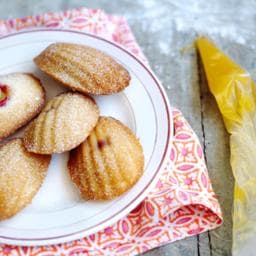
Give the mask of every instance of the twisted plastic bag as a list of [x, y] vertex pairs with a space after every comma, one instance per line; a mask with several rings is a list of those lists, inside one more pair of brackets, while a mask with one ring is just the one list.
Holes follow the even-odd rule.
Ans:
[[235, 180], [233, 211], [233, 246], [232, 251], [234, 256], [239, 255], [256, 255], [254, 248], [256, 241], [256, 86], [247, 71], [243, 69], [237, 64], [222, 52], [210, 41], [203, 37], [199, 37], [196, 42], [196, 45], [202, 61], [211, 93], [214, 95], [221, 113], [223, 117], [226, 128], [230, 135], [231, 165]]

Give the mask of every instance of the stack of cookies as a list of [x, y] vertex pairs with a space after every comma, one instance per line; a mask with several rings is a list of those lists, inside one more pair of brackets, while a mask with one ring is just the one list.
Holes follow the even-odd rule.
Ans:
[[[71, 90], [55, 97], [46, 104], [45, 95], [46, 93], [39, 79], [31, 74], [17, 73], [0, 76], [0, 140], [2, 144], [0, 148], [0, 220], [9, 218], [16, 214], [30, 203], [44, 181], [52, 154], [69, 151], [68, 168], [72, 182], [76, 185], [84, 199], [99, 200], [109, 200], [121, 195], [132, 187], [143, 174], [144, 162], [143, 150], [139, 141], [130, 129], [114, 118], [100, 116], [100, 111], [95, 101], [90, 95], [107, 95], [119, 92], [128, 86], [130, 81], [130, 76], [128, 71], [108, 55], [95, 49], [81, 45], [65, 43], [55, 43], [46, 48], [41, 54], [34, 59], [37, 66], [44, 72]], [[5, 139], [27, 124], [23, 138], [8, 140]]]

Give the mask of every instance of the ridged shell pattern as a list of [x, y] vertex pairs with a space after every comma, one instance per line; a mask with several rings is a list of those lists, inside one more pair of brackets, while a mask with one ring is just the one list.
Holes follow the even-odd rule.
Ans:
[[47, 173], [48, 166], [52, 156], [44, 155], [38, 155], [28, 152], [23, 145], [22, 139], [15, 139], [0, 147], [0, 220], [6, 219], [13, 216], [29, 204], [41, 186]]
[[61, 153], [69, 150], [77, 146], [84, 141], [96, 124], [99, 116], [99, 111], [97, 106], [93, 99], [78, 93], [73, 93], [69, 92], [57, 96], [48, 102], [46, 106], [40, 114], [27, 128], [24, 135], [24, 143], [27, 149], [32, 152], [43, 154]]
[[112, 58], [108, 55], [96, 49], [82, 45], [66, 43], [56, 43], [49, 46], [38, 56], [34, 60], [38, 67], [45, 72], [68, 87], [75, 91], [79, 91], [83, 93], [98, 94], [110, 94], [119, 92], [129, 85], [130, 79], [129, 72]]
[[111, 199], [122, 194], [133, 186], [143, 174], [144, 158], [143, 151], [138, 139], [134, 135], [131, 130], [115, 119], [107, 117], [100, 117], [97, 125], [85, 142], [75, 149], [71, 151], [68, 166], [71, 177], [85, 199], [96, 199], [100, 200]]

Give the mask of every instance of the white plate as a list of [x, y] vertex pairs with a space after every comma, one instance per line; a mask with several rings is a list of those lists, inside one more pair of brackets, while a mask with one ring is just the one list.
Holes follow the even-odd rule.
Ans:
[[52, 42], [68, 42], [84, 44], [96, 48], [109, 54], [129, 70], [132, 79], [129, 87], [117, 95], [95, 97], [102, 115], [110, 115], [120, 120], [129, 126], [136, 134], [143, 146], [145, 157], [145, 169], [144, 174], [136, 185], [129, 191], [117, 199], [105, 202], [83, 201], [80, 197], [78, 192], [70, 180], [66, 167], [67, 153], [53, 156], [47, 176], [43, 185], [31, 204], [16, 216], [6, 221], [0, 222], [0, 243], [19, 245], [44, 245], [64, 242], [81, 238], [107, 227], [126, 215], [142, 201], [156, 181], [166, 156], [172, 133], [172, 119], [170, 115], [168, 101], [162, 87], [149, 69], [132, 55], [121, 47], [98, 37], [74, 31], [46, 30], [37, 30], [9, 35], [0, 39], [0, 75], [12, 72], [28, 72], [33, 73], [41, 79], [47, 92], [47, 100], [65, 89], [37, 69], [32, 60], [37, 55]]

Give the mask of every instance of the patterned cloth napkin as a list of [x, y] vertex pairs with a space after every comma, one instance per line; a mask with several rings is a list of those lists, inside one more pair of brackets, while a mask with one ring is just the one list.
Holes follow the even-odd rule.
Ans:
[[[82, 239], [63, 244], [33, 247], [23, 247], [0, 244], [0, 255], [73, 255], [135, 255], [167, 243], [204, 232], [217, 227], [222, 224], [222, 217], [220, 207], [211, 186], [204, 158], [203, 152], [196, 135], [179, 110], [173, 109], [174, 127], [174, 139], [170, 155], [167, 156], [169, 160], [162, 170], [161, 176], [155, 187], [144, 201], [126, 217], [120, 220], [114, 225]], [[125, 19], [119, 16], [107, 15], [101, 10], [91, 10], [84, 8], [79, 8], [73, 10], [57, 13], [48, 13], [24, 18], [5, 21], [0, 21], [0, 36], [18, 31], [45, 27], [50, 28], [59, 28], [77, 30], [98, 35], [123, 46], [139, 58], [147, 62], [135, 39]]]

